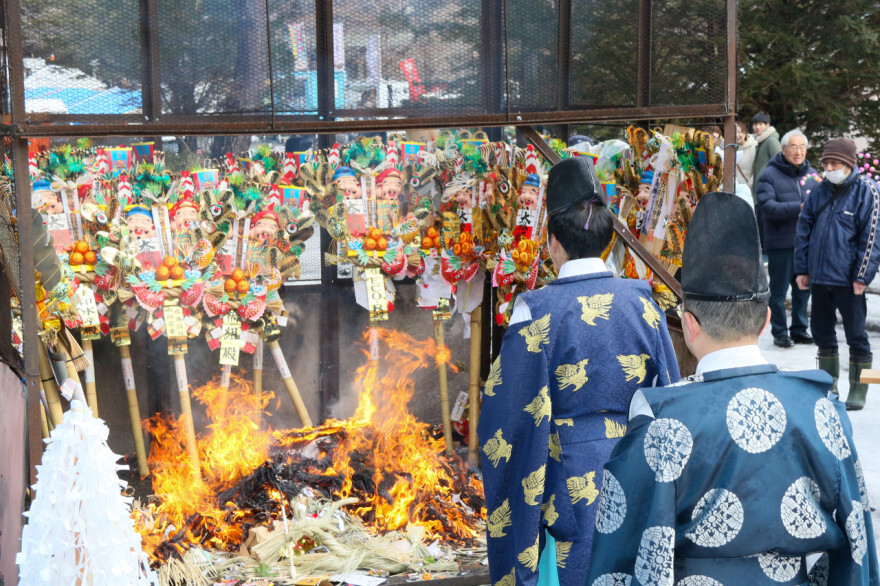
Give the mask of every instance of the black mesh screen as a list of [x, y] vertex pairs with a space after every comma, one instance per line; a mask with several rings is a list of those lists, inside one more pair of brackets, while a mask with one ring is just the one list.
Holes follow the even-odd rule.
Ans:
[[333, 57], [334, 81], [336, 86], [334, 111], [348, 110], [410, 108], [434, 112], [451, 112], [481, 104], [483, 85], [481, 77], [480, 44], [481, 3], [468, 0], [424, 0], [417, 2], [394, 0], [341, 0], [333, 3]]
[[722, 103], [725, 95], [726, 63], [726, 33], [725, 2], [721, 0], [703, 0], [696, 2], [678, 0], [671, 2], [658, 2], [653, 4], [651, 26], [651, 105], [688, 105]]
[[182, 114], [235, 113], [244, 114], [270, 111], [268, 79], [268, 47], [266, 41], [265, 10], [262, 2], [227, 0], [158, 0], [159, 48], [159, 78], [163, 88], [162, 97], [162, 112]]
[[141, 74], [138, 2], [121, 2], [109, 3], [98, 0], [57, 1], [53, 0], [24, 0], [22, 4], [22, 41], [24, 53], [26, 111], [78, 115], [139, 113], [141, 109]]
[[88, 0], [22, 0], [26, 111], [73, 115], [49, 117], [50, 122], [76, 123], [76, 117], [94, 114], [144, 114], [150, 121], [172, 123], [180, 116], [210, 124], [212, 115], [245, 121], [269, 119], [284, 121], [400, 118], [446, 119], [466, 115], [472, 125], [481, 117], [495, 116], [494, 122], [516, 122], [516, 114], [650, 106], [723, 104], [726, 93], [726, 0], [651, 2], [628, 0], [612, 3], [595, 0], [226, 0], [151, 0], [111, 3]]
[[557, 105], [557, 48], [558, 38], [557, 1], [507, 0], [507, 31], [511, 110], [531, 109], [554, 110]]
[[[316, 42], [316, 23], [314, 17], [314, 2], [298, 0], [293, 2], [274, 3], [270, 13], [271, 48], [272, 54], [272, 93], [276, 113], [287, 114], [317, 113], [318, 108], [318, 92]], [[264, 79], [270, 79], [267, 71]]]
[[611, 105], [620, 107], [635, 106], [637, 102], [638, 56], [638, 0], [623, 0], [617, 3], [610, 3], [599, 0], [572, 0], [570, 104], [582, 107]]

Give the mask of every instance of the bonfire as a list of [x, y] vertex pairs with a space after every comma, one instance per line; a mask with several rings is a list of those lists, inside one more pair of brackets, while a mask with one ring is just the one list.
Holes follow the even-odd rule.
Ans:
[[330, 420], [318, 427], [282, 431], [262, 430], [257, 423], [273, 397], [269, 392], [256, 397], [248, 380], [236, 377], [230, 387], [225, 413], [217, 405], [223, 391], [216, 381], [192, 391], [195, 399], [205, 405], [212, 423], [198, 441], [201, 478], [194, 476], [184, 443], [184, 420], [158, 415], [145, 422], [154, 439], [149, 461], [155, 497], [133, 512], [147, 552], [166, 582], [199, 573], [219, 576], [231, 568], [287, 576], [344, 574], [359, 568], [385, 573], [457, 569], [455, 554], [479, 554], [484, 551], [485, 511], [482, 486], [458, 456], [445, 456], [443, 437], [436, 437], [430, 425], [416, 420], [406, 407], [414, 392], [412, 372], [448, 361], [448, 350], [431, 340], [419, 341], [399, 332], [374, 328], [369, 334], [387, 347], [382, 360], [373, 359], [365, 351], [365, 362], [357, 371], [359, 402], [355, 414], [347, 421]]

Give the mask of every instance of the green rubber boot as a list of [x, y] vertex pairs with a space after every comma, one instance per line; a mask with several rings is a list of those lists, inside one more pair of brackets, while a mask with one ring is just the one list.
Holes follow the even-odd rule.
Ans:
[[823, 355], [821, 349], [817, 358], [818, 364], [818, 368], [828, 373], [833, 379], [830, 391], [837, 395], [838, 393], [837, 382], [838, 384], [840, 366], [839, 363], [839, 356], [836, 352], [833, 354]]
[[861, 410], [865, 405], [868, 388], [868, 384], [860, 381], [862, 371], [866, 369], [870, 369], [872, 365], [872, 356], [850, 358], [849, 373], [850, 390], [846, 402], [846, 410]]

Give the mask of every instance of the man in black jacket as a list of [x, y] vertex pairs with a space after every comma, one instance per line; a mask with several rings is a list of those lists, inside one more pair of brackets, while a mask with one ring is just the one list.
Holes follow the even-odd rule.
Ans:
[[835, 330], [836, 312], [840, 311], [849, 351], [849, 375], [850, 389], [846, 404], [847, 410], [858, 410], [864, 406], [868, 385], [860, 382], [861, 371], [872, 366], [872, 351], [866, 331], [866, 307], [865, 290], [876, 274], [880, 265], [880, 243], [877, 238], [880, 221], [880, 190], [874, 180], [859, 174], [857, 167], [857, 150], [854, 142], [846, 138], [835, 138], [826, 142], [821, 159], [825, 171], [824, 179], [811, 195], [802, 209], [797, 228], [795, 263], [798, 286], [803, 290], [812, 289], [811, 328], [818, 347], [819, 367], [829, 373], [836, 382], [839, 372], [838, 342]]
[[[807, 138], [800, 130], [791, 130], [782, 137], [782, 151], [771, 159], [760, 178], [756, 195], [761, 218], [764, 226], [764, 246], [768, 259], [768, 270], [770, 281], [771, 332], [776, 346], [787, 348], [797, 343], [812, 344], [813, 340], [807, 332], [808, 323], [807, 310], [810, 292], [797, 287], [794, 270], [794, 251], [797, 225], [799, 214], [808, 193], [815, 187], [818, 174], [806, 160]], [[791, 328], [788, 328], [784, 304], [790, 286], [792, 302]]]

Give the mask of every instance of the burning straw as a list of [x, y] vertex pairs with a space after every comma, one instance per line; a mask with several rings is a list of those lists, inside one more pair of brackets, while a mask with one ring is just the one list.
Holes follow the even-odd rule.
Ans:
[[485, 513], [482, 484], [466, 473], [466, 465], [456, 456], [444, 456], [444, 440], [433, 435], [430, 426], [408, 413], [407, 404], [415, 390], [410, 374], [421, 368], [435, 368], [439, 351], [433, 340], [418, 341], [402, 333], [379, 328], [378, 334], [386, 349], [384, 361], [366, 361], [357, 371], [359, 403], [355, 414], [347, 421], [330, 420], [320, 427], [271, 432], [259, 430], [257, 422], [273, 396], [269, 391], [256, 396], [247, 380], [235, 377], [230, 387], [224, 417], [215, 406], [222, 390], [216, 382], [194, 390], [194, 399], [206, 405], [212, 425], [197, 441], [203, 480], [193, 480], [185, 446], [182, 421], [156, 416], [146, 423], [155, 445], [149, 458], [156, 501], [134, 512], [152, 562], [160, 565], [172, 559], [182, 560], [186, 551], [196, 546], [247, 556], [250, 564], [275, 563], [294, 572], [341, 571], [361, 567], [400, 571], [430, 557], [420, 540], [437, 540], [446, 547], [474, 547], [483, 537]]

